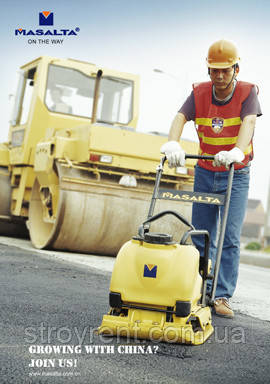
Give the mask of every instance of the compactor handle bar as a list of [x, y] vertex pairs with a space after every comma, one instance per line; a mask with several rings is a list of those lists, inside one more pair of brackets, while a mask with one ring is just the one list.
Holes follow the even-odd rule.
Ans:
[[163, 211], [147, 219], [139, 228], [138, 233], [140, 237], [144, 238], [145, 233], [149, 231], [149, 226], [146, 226], [146, 224], [149, 224], [154, 221], [166, 215], [170, 214], [176, 217], [177, 218], [186, 225], [192, 230], [195, 230], [194, 226], [190, 223], [180, 214], [174, 211], [168, 210], [164, 211]]
[[[161, 160], [159, 166], [158, 164], [154, 189], [150, 206], [147, 218], [147, 220], [151, 218], [153, 215], [155, 204], [155, 202], [158, 196], [159, 187], [163, 170], [164, 164], [167, 159], [165, 155]], [[186, 154], [184, 159], [199, 159], [210, 160], [214, 160], [214, 156], [206, 156], [200, 155]]]
[[[214, 156], [208, 155], [210, 156], [201, 155], [185, 154], [185, 159], [195, 159], [200, 160], [198, 159], [207, 160], [214, 160], [215, 158]], [[165, 155], [161, 160], [160, 165], [162, 165], [163, 166], [167, 158], [166, 157]]]
[[[167, 159], [165, 155], [161, 160], [160, 163], [157, 168], [157, 173], [155, 189], [157, 184], [157, 182], [159, 187], [159, 185], [161, 176], [163, 169], [164, 164]], [[185, 154], [185, 159], [194, 159], [201, 160], [199, 159], [206, 160], [213, 160], [216, 158], [213, 156], [196, 155], [190, 154]]]
[[[181, 244], [186, 244], [187, 238], [194, 235], [204, 235], [205, 239], [205, 259], [202, 264], [204, 277], [210, 278], [207, 273], [208, 265], [209, 236], [204, 230], [194, 231], [194, 228], [192, 224], [187, 222], [187, 220], [174, 211], [165, 211], [153, 216], [154, 209], [156, 200], [158, 199], [159, 187], [163, 170], [164, 164], [166, 160], [166, 156], [163, 156], [157, 169], [155, 184], [147, 219], [139, 228], [139, 234], [144, 236], [145, 232], [149, 232], [149, 223], [169, 213], [175, 216], [184, 223], [188, 225], [190, 229], [183, 236], [181, 240]], [[218, 274], [219, 270], [226, 227], [230, 201], [234, 171], [234, 163], [231, 163], [229, 169], [227, 189], [225, 196], [223, 219], [220, 226], [220, 232], [218, 242], [216, 260], [214, 271], [213, 281], [211, 294], [209, 300], [209, 304], [213, 306], [216, 291]], [[214, 156], [195, 155], [191, 154], [186, 154], [184, 159], [191, 159], [214, 160]], [[206, 280], [204, 280], [203, 295], [203, 303], [205, 302]]]
[[198, 155], [186, 154], [185, 157], [185, 159], [195, 159], [210, 160], [214, 160], [215, 158], [215, 156], [210, 156], [212, 155], [207, 156], [203, 155]]
[[[153, 193], [152, 199], [147, 219], [139, 228], [139, 235], [143, 237], [145, 233], [149, 231], [149, 225], [151, 222], [156, 220], [165, 215], [169, 214], [173, 215], [186, 225], [192, 230], [194, 230], [195, 229], [193, 225], [186, 220], [183, 216], [178, 213], [174, 211], [164, 211], [157, 214], [153, 216], [154, 208], [158, 193], [161, 178], [164, 164], [167, 159], [165, 155], [161, 160], [160, 163], [157, 168], [157, 172], [154, 190]], [[186, 154], [185, 157], [187, 159], [197, 159], [214, 160], [214, 156], [206, 156], [200, 155]]]
[[[220, 230], [217, 249], [216, 259], [213, 278], [212, 288], [209, 300], [209, 304], [212, 305], [214, 304], [215, 295], [216, 291], [218, 276], [220, 265], [225, 234], [230, 202], [231, 193], [234, 173], [234, 163], [231, 163], [229, 167], [227, 190], [225, 196], [224, 208], [223, 215], [223, 219], [220, 225]], [[157, 175], [155, 189], [155, 193], [152, 198], [157, 198], [158, 191], [162, 173], [164, 164], [166, 159], [165, 155], [161, 160], [157, 170]], [[214, 160], [214, 156], [193, 155], [187, 154], [185, 156], [186, 159], [195, 159]], [[189, 231], [182, 237], [181, 243], [185, 243], [189, 235], [194, 235], [193, 231]], [[152, 215], [154, 208], [154, 204], [155, 200], [152, 199], [153, 204], [148, 213]], [[209, 244], [207, 244], [207, 237], [205, 234], [205, 238], [206, 254], [209, 247]], [[206, 261], [204, 264], [204, 276], [207, 272], [206, 266], [207, 268]], [[203, 296], [203, 301], [205, 301], [205, 285], [204, 283]]]

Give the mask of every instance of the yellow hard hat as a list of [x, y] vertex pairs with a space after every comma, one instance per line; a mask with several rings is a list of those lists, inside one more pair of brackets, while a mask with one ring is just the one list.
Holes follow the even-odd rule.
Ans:
[[221, 69], [230, 67], [237, 63], [240, 60], [236, 46], [231, 42], [226, 40], [219, 40], [211, 45], [208, 51], [208, 55], [206, 59], [207, 64], [208, 68], [219, 68]]

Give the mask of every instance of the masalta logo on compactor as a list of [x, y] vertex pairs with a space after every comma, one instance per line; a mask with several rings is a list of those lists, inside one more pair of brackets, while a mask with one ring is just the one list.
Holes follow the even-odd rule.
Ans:
[[[15, 29], [15, 35], [18, 36], [73, 36], [77, 36], [79, 31], [81, 29], [77, 27], [72, 29], [68, 28], [54, 29], [47, 29], [39, 28], [34, 30], [34, 29], [19, 28]], [[51, 11], [41, 11], [43, 12], [39, 12], [39, 26], [53, 26], [54, 24], [54, 13]]]
[[144, 272], [143, 276], [146, 277], [152, 278], [156, 278], [157, 272], [157, 265], [151, 264], [145, 264], [144, 267]]

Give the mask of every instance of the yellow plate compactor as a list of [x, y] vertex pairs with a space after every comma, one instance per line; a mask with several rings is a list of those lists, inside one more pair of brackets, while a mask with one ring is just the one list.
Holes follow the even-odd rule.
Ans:
[[[111, 279], [109, 301], [111, 309], [108, 314], [103, 316], [103, 320], [98, 332], [105, 335], [144, 339], [177, 343], [193, 344], [197, 345], [205, 342], [213, 332], [210, 306], [213, 305], [228, 212], [234, 167], [230, 168], [226, 195], [167, 190], [159, 188], [160, 181], [166, 156], [164, 157], [157, 168], [156, 180], [147, 220], [140, 226], [138, 235], [123, 245], [117, 256]], [[196, 230], [193, 225], [178, 213], [174, 211], [163, 211], [153, 216], [155, 201], [162, 198], [172, 198], [177, 201], [186, 200], [193, 202], [224, 205], [222, 224], [220, 228], [219, 241], [214, 271], [213, 275], [210, 274], [210, 262], [208, 258], [209, 244], [209, 233], [205, 230]], [[165, 215], [173, 215], [189, 227], [179, 243], [173, 241], [172, 236], [167, 234], [149, 232], [150, 223]], [[186, 243], [190, 236], [204, 236], [205, 242], [205, 250], [204, 255], [200, 257], [199, 251], [192, 245]], [[213, 156], [186, 155], [186, 158], [201, 158], [213, 161]], [[210, 294], [206, 296], [206, 285], [208, 278], [213, 280]]]

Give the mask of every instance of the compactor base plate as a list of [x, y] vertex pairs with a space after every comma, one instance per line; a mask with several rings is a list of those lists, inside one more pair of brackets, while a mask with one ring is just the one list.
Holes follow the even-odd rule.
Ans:
[[157, 342], [165, 341], [171, 343], [179, 343], [197, 345], [203, 344], [211, 335], [214, 331], [211, 321], [211, 312], [209, 307], [199, 307], [186, 318], [179, 318], [172, 314], [168, 320], [168, 314], [151, 311], [132, 309], [120, 312], [116, 309], [112, 309], [108, 314], [103, 316], [103, 320], [101, 325], [98, 330], [99, 334], [111, 336], [124, 337], [136, 339], [148, 339]]

